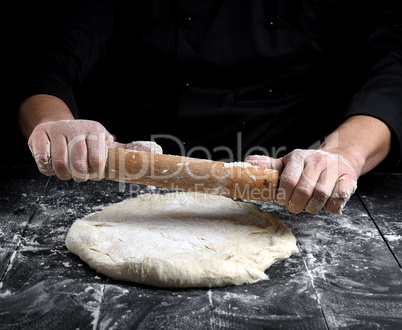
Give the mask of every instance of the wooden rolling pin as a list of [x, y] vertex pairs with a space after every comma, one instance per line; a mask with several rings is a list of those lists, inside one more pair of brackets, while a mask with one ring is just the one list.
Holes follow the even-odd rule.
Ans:
[[254, 166], [247, 163], [227, 163], [186, 157], [152, 153], [114, 148], [109, 148], [105, 174], [105, 178], [110, 180], [141, 184], [173, 189], [221, 195], [230, 197], [268, 202], [274, 201], [278, 180], [278, 171]]

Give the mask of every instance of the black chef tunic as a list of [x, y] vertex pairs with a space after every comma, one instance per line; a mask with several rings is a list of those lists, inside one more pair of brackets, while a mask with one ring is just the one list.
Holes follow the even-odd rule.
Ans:
[[402, 23], [397, 1], [384, 0], [152, 0], [131, 2], [98, 0], [72, 0], [50, 5], [46, 23], [34, 36], [22, 75], [21, 98], [40, 92], [55, 95], [65, 101], [77, 117], [98, 120], [121, 142], [155, 139], [168, 152], [239, 161], [245, 154], [262, 153], [277, 157], [296, 148], [316, 147], [338, 125], [351, 115], [369, 115], [383, 120], [393, 131], [393, 153], [397, 158], [401, 155], [402, 123]]

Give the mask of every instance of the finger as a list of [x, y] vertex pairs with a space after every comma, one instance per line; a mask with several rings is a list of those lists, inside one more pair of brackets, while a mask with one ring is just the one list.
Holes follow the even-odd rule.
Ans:
[[283, 158], [285, 166], [281, 175], [279, 185], [276, 196], [276, 202], [281, 205], [288, 205], [291, 197], [293, 193], [294, 189], [299, 181], [303, 171], [304, 167], [304, 160], [301, 151], [298, 150], [295, 152], [287, 155]]
[[342, 214], [342, 211], [348, 201], [357, 188], [357, 183], [353, 176], [349, 174], [345, 174], [339, 177], [337, 181], [334, 189], [331, 196], [325, 205], [325, 209], [333, 213], [337, 213]]
[[52, 167], [52, 163], [50, 149], [51, 144], [49, 138], [45, 131], [39, 130], [38, 131], [34, 131], [29, 139], [28, 144], [36, 163], [39, 170], [42, 174], [49, 176], [55, 174]]
[[80, 182], [87, 181], [89, 177], [88, 170], [89, 170], [88, 165], [87, 156], [88, 158], [86, 139], [85, 135], [81, 134], [76, 136], [71, 140], [68, 143], [69, 171], [72, 177], [75, 181]]
[[71, 177], [68, 166], [68, 157], [67, 142], [64, 135], [56, 134], [51, 136], [52, 141], [51, 145], [52, 165], [54, 171], [57, 176], [62, 180], [67, 180], [71, 179]]
[[105, 167], [107, 155], [107, 137], [105, 133], [106, 132], [102, 132], [97, 135], [93, 134], [94, 135], [89, 135], [86, 141], [87, 145], [88, 160], [89, 172], [89, 179], [96, 181], [100, 180], [104, 178]]
[[323, 209], [333, 190], [338, 176], [331, 175], [331, 170], [325, 169], [321, 174], [317, 183], [314, 189], [314, 191], [305, 208], [306, 212], [311, 214], [315, 214], [319, 212], [319, 211]]
[[108, 146], [114, 142], [115, 138], [112, 134], [110, 134], [105, 128], [105, 135], [106, 139], [105, 137], [106, 145]]
[[278, 170], [280, 175], [282, 172], [284, 167], [283, 162], [283, 158], [278, 158], [278, 159], [260, 155], [249, 155], [244, 161], [253, 165], [269, 169]]
[[310, 200], [319, 181], [323, 177], [322, 174], [326, 169], [322, 163], [318, 163], [320, 164], [306, 165], [302, 173], [299, 181], [294, 189], [289, 201], [288, 206], [289, 211], [296, 214], [302, 212], [305, 208]]
[[[321, 189], [327, 190], [326, 183], [334, 186], [335, 182], [338, 177], [338, 171], [336, 166], [334, 166], [332, 158], [328, 158], [328, 155], [318, 152], [305, 153], [304, 162], [304, 168], [299, 181], [292, 194], [288, 207], [291, 212], [295, 213], [299, 213], [307, 207], [308, 203], [313, 204], [316, 199], [312, 199], [314, 194], [321, 195]], [[321, 196], [317, 201], [321, 201]], [[318, 206], [317, 202], [314, 206]]]

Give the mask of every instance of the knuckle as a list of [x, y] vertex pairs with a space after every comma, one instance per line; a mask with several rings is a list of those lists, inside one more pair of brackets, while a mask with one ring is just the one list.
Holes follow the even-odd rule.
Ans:
[[91, 127], [102, 130], [103, 132], [104, 128], [104, 127], [100, 122], [96, 121], [86, 121], [87, 124]]
[[84, 120], [80, 123], [82, 127], [86, 129], [90, 132], [94, 134], [104, 133], [106, 131], [103, 125], [96, 121]]
[[327, 163], [327, 157], [321, 154], [314, 154], [312, 158], [313, 163], [317, 165], [326, 165]]
[[280, 182], [281, 186], [286, 187], [295, 187], [297, 183], [296, 178], [296, 177], [290, 174], [283, 174], [280, 179]]
[[307, 164], [307, 166], [312, 166], [316, 167], [325, 168], [327, 167], [327, 156], [320, 153], [312, 153], [312, 154], [308, 156], [305, 160], [305, 161]]
[[61, 159], [55, 159], [52, 161], [53, 167], [56, 171], [60, 171], [66, 169], [67, 166], [65, 160]]
[[77, 160], [72, 163], [72, 165], [73, 169], [79, 173], [86, 173], [88, 169], [87, 166], [86, 162], [82, 160]]
[[302, 185], [298, 185], [295, 189], [295, 193], [300, 196], [300, 197], [305, 198], [309, 197], [311, 194], [311, 189], [310, 189], [307, 187]]
[[295, 161], [299, 160], [303, 160], [304, 158], [304, 150], [300, 149], [296, 149], [292, 152], [291, 152], [290, 156], [290, 160]]
[[38, 124], [35, 128], [34, 131], [38, 132], [39, 131], [46, 131], [49, 127], [50, 123], [49, 122], [46, 122]]
[[90, 167], [98, 167], [104, 163], [103, 159], [97, 154], [96, 154], [89, 156], [89, 161]]

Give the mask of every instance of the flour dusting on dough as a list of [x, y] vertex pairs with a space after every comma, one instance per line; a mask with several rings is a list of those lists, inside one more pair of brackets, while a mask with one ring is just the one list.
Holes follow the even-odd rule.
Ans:
[[264, 272], [273, 263], [286, 259], [297, 252], [296, 240], [289, 228], [284, 225], [276, 215], [262, 211], [251, 203], [237, 202], [225, 197], [206, 194], [177, 192], [163, 195], [157, 194], [145, 194], [105, 208], [100, 212], [75, 221], [66, 237], [66, 244], [69, 250], [77, 255], [97, 271], [115, 279], [136, 282], [161, 287], [212, 287], [250, 283], [268, 278]]

